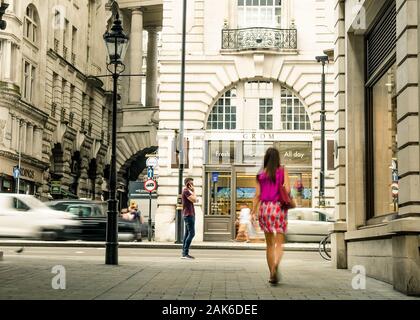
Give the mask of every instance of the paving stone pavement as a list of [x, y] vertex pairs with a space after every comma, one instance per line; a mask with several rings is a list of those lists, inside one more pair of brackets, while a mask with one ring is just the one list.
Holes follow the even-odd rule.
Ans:
[[[281, 265], [282, 283], [274, 288], [267, 283], [268, 275], [264, 251], [224, 250], [192, 250], [197, 259], [191, 261], [180, 259], [179, 250], [167, 249], [119, 249], [119, 266], [104, 266], [104, 250], [99, 248], [27, 248], [21, 253], [16, 253], [17, 248], [9, 247], [3, 249], [5, 258], [0, 263], [0, 299], [7, 300], [25, 299], [84, 300], [98, 299], [103, 300], [138, 299], [169, 300], [238, 300], [309, 299], [313, 300], [404, 299], [420, 299], [413, 297], [409, 297], [394, 290], [391, 285], [371, 278], [366, 278], [366, 290], [354, 290], [351, 285], [354, 275], [348, 270], [335, 270], [329, 262], [322, 260], [318, 253], [310, 252], [286, 252]], [[65, 290], [53, 289], [52, 283], [57, 274], [52, 273], [52, 268], [58, 265], [65, 267]]]

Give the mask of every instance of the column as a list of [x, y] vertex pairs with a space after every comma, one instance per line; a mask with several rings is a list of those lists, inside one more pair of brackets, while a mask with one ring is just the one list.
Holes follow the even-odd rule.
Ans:
[[157, 29], [154, 27], [148, 29], [147, 61], [146, 89], [146, 106], [153, 107], [157, 106], [157, 51], [158, 47], [157, 40]]
[[[142, 9], [138, 8], [132, 10], [131, 28], [130, 41], [130, 74], [140, 74], [142, 71], [142, 53], [143, 39], [142, 35], [143, 29], [143, 14]], [[141, 105], [141, 77], [137, 76], [132, 76], [134, 77], [130, 77], [129, 90], [129, 104], [134, 104]]]
[[42, 157], [42, 129], [39, 127], [35, 126], [34, 129], [34, 150], [33, 150], [35, 158], [41, 159]]
[[[26, 153], [26, 134], [27, 124], [25, 121], [21, 120], [20, 129], [19, 141], [18, 146], [18, 153], [19, 151], [23, 154], [24, 153]], [[19, 142], [20, 144], [20, 149], [19, 146]]]
[[26, 153], [31, 156], [33, 155], [34, 145], [33, 147], [34, 139], [34, 127], [32, 123], [28, 123], [27, 125], [26, 136]]
[[11, 148], [12, 150], [16, 150], [17, 138], [18, 131], [17, 130], [17, 120], [16, 116], [12, 114], [12, 131], [11, 135], [12, 137], [11, 144]]
[[5, 81], [9, 80], [9, 82], [12, 78], [12, 72], [11, 72], [13, 67], [11, 62], [12, 60], [12, 45], [11, 41], [7, 40], [3, 40], [3, 58], [2, 67], [4, 68], [3, 75]]

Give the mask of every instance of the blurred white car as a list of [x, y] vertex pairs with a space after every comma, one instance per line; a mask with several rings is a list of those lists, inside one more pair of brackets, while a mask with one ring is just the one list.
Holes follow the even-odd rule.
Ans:
[[66, 232], [67, 228], [76, 228], [80, 224], [70, 213], [52, 210], [39, 200], [33, 196], [29, 195], [13, 194], [0, 194], [0, 237], [13, 237], [38, 238], [51, 240], [58, 239]]
[[288, 242], [320, 242], [329, 232], [329, 226], [333, 223], [332, 217], [328, 213], [316, 208], [296, 208], [288, 210], [288, 228], [286, 236]]

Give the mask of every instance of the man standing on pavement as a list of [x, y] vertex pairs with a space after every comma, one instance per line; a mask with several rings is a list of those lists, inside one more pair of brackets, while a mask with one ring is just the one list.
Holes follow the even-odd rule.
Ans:
[[192, 240], [195, 235], [195, 213], [194, 204], [197, 200], [193, 183], [193, 179], [187, 177], [184, 181], [185, 187], [182, 194], [183, 215], [185, 223], [185, 233], [183, 241], [182, 259], [195, 259], [189, 254], [189, 250]]

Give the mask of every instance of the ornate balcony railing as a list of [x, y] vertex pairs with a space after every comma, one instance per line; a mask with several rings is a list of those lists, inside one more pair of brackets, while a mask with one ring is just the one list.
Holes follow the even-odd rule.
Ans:
[[65, 122], [66, 120], [66, 109], [64, 108], [62, 108], [61, 112], [61, 116], [60, 118], [61, 122]]
[[74, 117], [75, 114], [72, 112], [70, 112], [69, 115], [69, 126], [72, 127], [73, 127]]
[[245, 50], [269, 49], [276, 50], [290, 50], [297, 49], [297, 29], [283, 29], [259, 27], [255, 27], [253, 28], [231, 29], [222, 29], [222, 49], [229, 50], [238, 50], [236, 51]]
[[57, 105], [56, 103], [52, 103], [51, 112], [51, 117], [55, 118], [56, 115]]
[[59, 49], [59, 40], [58, 39], [54, 39], [54, 51], [57, 53]]

